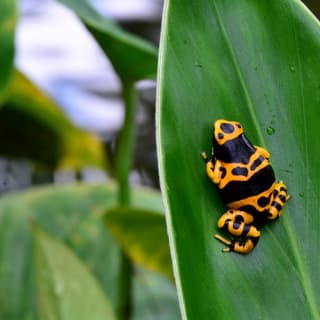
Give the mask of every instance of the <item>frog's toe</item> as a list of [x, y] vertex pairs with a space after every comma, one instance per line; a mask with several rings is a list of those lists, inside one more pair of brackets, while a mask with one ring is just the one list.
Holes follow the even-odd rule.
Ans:
[[203, 160], [207, 162], [208, 160], [208, 158], [206, 152], [201, 152], [200, 155], [201, 156]]

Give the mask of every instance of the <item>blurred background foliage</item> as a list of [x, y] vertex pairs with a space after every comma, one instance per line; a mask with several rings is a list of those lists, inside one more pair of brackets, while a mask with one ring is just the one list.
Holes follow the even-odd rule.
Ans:
[[[0, 3], [0, 59], [1, 63], [0, 86], [1, 107], [0, 112], [1, 197], [0, 204], [0, 319], [148, 319], [176, 319], [180, 317], [173, 278], [161, 198], [158, 185], [153, 116], [157, 59], [157, 46], [162, 2], [150, 7], [156, 16], [148, 17], [148, 10], [141, 24], [130, 17], [129, 2], [104, 7], [98, 2], [64, 0], [59, 2], [26, 0], [15, 3], [9, 0]], [[124, 29], [126, 23], [143, 31], [150, 24], [152, 37], [148, 38]], [[112, 12], [129, 14], [117, 22], [112, 20]], [[111, 19], [106, 17], [111, 9]]]
[[[154, 120], [155, 83], [157, 65], [157, 50], [161, 21], [162, 1], [130, 0], [115, 1], [81, 0], [38, 1], [34, 0], [2, 0], [0, 6], [0, 223], [0, 319], [56, 319], [58, 314], [60, 319], [179, 319], [178, 302], [174, 285], [157, 171]], [[319, 18], [320, 5], [314, 1], [305, 1]]]

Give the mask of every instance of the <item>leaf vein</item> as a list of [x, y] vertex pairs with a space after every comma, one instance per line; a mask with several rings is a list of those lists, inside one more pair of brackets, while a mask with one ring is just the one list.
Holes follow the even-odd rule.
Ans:
[[234, 67], [245, 98], [248, 107], [249, 113], [256, 129], [257, 136], [260, 141], [261, 145], [265, 145], [264, 138], [261, 131], [257, 129], [261, 127], [260, 126], [256, 113], [255, 108], [250, 95], [248, 87], [246, 83], [234, 50], [229, 36], [225, 27], [222, 21], [221, 16], [215, 2], [213, 2], [213, 6], [215, 15], [216, 16], [218, 25], [224, 38]]

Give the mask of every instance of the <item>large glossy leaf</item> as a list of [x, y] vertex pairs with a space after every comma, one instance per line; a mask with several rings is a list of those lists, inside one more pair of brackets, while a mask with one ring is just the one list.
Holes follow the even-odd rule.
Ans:
[[[117, 292], [120, 254], [119, 247], [104, 225], [103, 216], [106, 209], [114, 207], [117, 203], [117, 186], [111, 183], [104, 185], [88, 185], [84, 184], [65, 186], [51, 186], [31, 189], [25, 192], [3, 196], [0, 201], [0, 319], [34, 319], [36, 301], [35, 297], [36, 293], [34, 279], [34, 262], [32, 258], [32, 240], [30, 230], [30, 219], [54, 237], [68, 246], [86, 265], [90, 269], [109, 298], [113, 307], [117, 306]], [[177, 302], [174, 287], [165, 279], [141, 271], [134, 280], [134, 288], [136, 296], [134, 298], [134, 314], [138, 316], [134, 319], [149, 319], [142, 314], [155, 313], [158, 309], [177, 314]], [[133, 191], [133, 207], [151, 210], [161, 210], [162, 206], [160, 194], [148, 189], [140, 188]], [[167, 319], [160, 311], [155, 319]], [[145, 292], [151, 292], [148, 297]]]
[[106, 159], [103, 145], [95, 135], [81, 130], [75, 127], [54, 101], [51, 99], [20, 72], [16, 71], [8, 89], [8, 96], [3, 107], [0, 111], [0, 151], [1, 155], [28, 158], [36, 162], [44, 164], [51, 167], [58, 166], [61, 168], [80, 168], [84, 166], [98, 166], [106, 169]]
[[0, 104], [5, 94], [5, 89], [12, 73], [14, 61], [14, 33], [17, 17], [16, 9], [16, 5], [15, 1], [7, 0], [2, 0], [0, 4], [0, 71]]
[[148, 78], [153, 78], [156, 76], [157, 66], [157, 50], [153, 45], [123, 30], [112, 21], [98, 13], [89, 5], [87, 0], [58, 0], [73, 10], [79, 17], [96, 39], [101, 47], [108, 57], [113, 65], [120, 78], [125, 81], [133, 81]]
[[[319, 79], [320, 63], [320, 30], [318, 22], [298, 0], [246, 1], [202, 0], [194, 2], [183, 0], [172, 1], [166, 1], [161, 47], [157, 118], [158, 128], [158, 146], [162, 189], [165, 197], [171, 246], [183, 314], [185, 319], [319, 319], [320, 276], [319, 272], [320, 228], [319, 212], [320, 146], [318, 125], [320, 118], [320, 83]], [[285, 181], [292, 197], [279, 220], [262, 228], [262, 237], [254, 251], [245, 257], [234, 253], [221, 253], [223, 245], [211, 237], [217, 232], [216, 221], [225, 209], [215, 188], [205, 175], [204, 164], [199, 155], [201, 151], [211, 152], [212, 122], [220, 118], [238, 120], [243, 124], [247, 134], [254, 144], [266, 147], [271, 153], [271, 160], [278, 178]]]
[[110, 303], [96, 280], [82, 262], [65, 246], [50, 236], [38, 227], [34, 226], [33, 231], [35, 238], [35, 248], [37, 284], [38, 307], [38, 316], [40, 320], [58, 320], [81, 319], [85, 320], [94, 319], [108, 319], [112, 320], [116, 319]]

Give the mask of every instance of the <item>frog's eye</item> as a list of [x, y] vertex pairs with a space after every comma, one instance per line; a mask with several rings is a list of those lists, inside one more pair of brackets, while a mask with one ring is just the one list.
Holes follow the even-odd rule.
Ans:
[[234, 132], [234, 128], [235, 129], [233, 125], [229, 123], [222, 123], [220, 126], [221, 130], [225, 133], [230, 133]]

